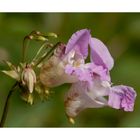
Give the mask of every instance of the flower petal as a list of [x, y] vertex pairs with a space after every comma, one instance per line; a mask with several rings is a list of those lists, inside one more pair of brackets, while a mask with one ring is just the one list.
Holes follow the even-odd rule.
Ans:
[[[65, 68], [65, 73], [69, 75], [72, 75], [77, 77], [79, 81], [83, 81], [87, 82], [91, 85], [92, 85], [94, 80], [97, 81], [97, 80], [94, 79], [98, 79], [96, 78], [100, 79], [102, 81], [106, 81], [110, 82], [110, 76], [108, 72], [107, 73], [107, 69], [105, 69], [101, 66], [98, 66], [93, 63], [88, 63], [86, 64], [82, 64], [76, 67], [71, 65], [66, 65]], [[101, 82], [100, 83], [101, 85]]]
[[89, 43], [91, 48], [91, 61], [98, 65], [103, 65], [103, 67], [108, 68], [106, 69], [111, 70], [114, 64], [114, 63], [113, 59], [106, 46], [99, 40], [95, 38], [91, 38]]
[[109, 82], [107, 81], [102, 81], [101, 79], [97, 78], [96, 77], [93, 81], [92, 86], [91, 83], [88, 87], [87, 93], [86, 93], [90, 98], [94, 100], [95, 99], [98, 101], [102, 102], [106, 104], [106, 101], [105, 100], [101, 100], [103, 99], [99, 97], [102, 97], [107, 96], [110, 91], [111, 86]]
[[77, 51], [75, 52], [81, 54], [84, 58], [86, 58], [88, 54], [88, 45], [90, 37], [90, 31], [86, 29], [81, 29], [83, 30], [78, 31], [72, 35], [72, 36], [69, 40], [67, 44], [65, 53], [67, 54], [73, 49], [74, 49]]
[[61, 85], [65, 83], [72, 83], [78, 81], [76, 80], [78, 79], [73, 76], [66, 74], [64, 70], [66, 69], [64, 69], [65, 67], [64, 62], [60, 59], [58, 58], [60, 57], [52, 56], [46, 63], [45, 62], [41, 68], [40, 73], [40, 80], [43, 85], [47, 87], [55, 87]]
[[[78, 115], [78, 113], [87, 108], [96, 108], [105, 107], [103, 106], [107, 105], [107, 101], [102, 97], [98, 97], [96, 101], [96, 98], [90, 98], [92, 97], [88, 95], [90, 94], [87, 94], [88, 89], [87, 84], [86, 82], [78, 82], [73, 84], [72, 85], [72, 86], [66, 95], [65, 100], [65, 104], [66, 114], [70, 117], [74, 117]], [[93, 94], [95, 93], [90, 93]]]
[[85, 65], [81, 65], [81, 67], [74, 67], [70, 65], [67, 65], [65, 68], [65, 73], [72, 76], [72, 75], [78, 78], [79, 81], [88, 81], [86, 82], [91, 83], [92, 82], [92, 78], [90, 72], [87, 68], [84, 68]]
[[125, 111], [133, 111], [134, 104], [136, 96], [136, 93], [134, 89], [130, 87], [121, 85], [120, 86], [116, 86], [112, 87], [111, 91], [109, 95], [109, 98], [108, 105], [112, 107], [112, 108], [119, 109], [123, 109]]
[[100, 66], [93, 63], [88, 63], [84, 66], [86, 67], [87, 67], [87, 68], [90, 72], [91, 74], [92, 72], [93, 78], [96, 78], [97, 76], [100, 77], [101, 80], [106, 81], [110, 81], [111, 80], [109, 72], [107, 69], [103, 68], [103, 66]]

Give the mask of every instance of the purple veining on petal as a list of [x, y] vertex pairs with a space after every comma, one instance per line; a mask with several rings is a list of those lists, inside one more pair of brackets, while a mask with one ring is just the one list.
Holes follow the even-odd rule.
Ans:
[[133, 88], [127, 86], [119, 85], [121, 86], [116, 86], [112, 87], [111, 91], [109, 95], [109, 99], [108, 103], [110, 107], [111, 106], [112, 108], [119, 109], [124, 109], [124, 111], [133, 111], [134, 103], [135, 103], [136, 93]]
[[92, 74], [92, 75], [94, 79], [95, 77], [96, 76], [100, 77], [101, 80], [106, 81], [110, 81], [110, 77], [109, 73], [107, 69], [103, 68], [103, 66], [99, 66], [93, 63], [88, 63], [86, 64], [88, 69]]
[[83, 30], [78, 31], [72, 35], [72, 36], [69, 40], [67, 44], [65, 53], [67, 54], [73, 49], [77, 51], [75, 52], [81, 54], [85, 59], [88, 55], [88, 45], [90, 37], [90, 31], [86, 29], [81, 29]]
[[86, 63], [88, 64], [84, 64], [78, 67], [75, 67], [71, 65], [66, 65], [65, 70], [65, 72], [66, 74], [76, 76], [79, 80], [80, 81], [86, 81], [90, 84], [92, 84], [95, 79], [98, 78], [103, 81], [107, 81], [110, 82], [110, 76], [107, 71], [107, 70], [102, 67], [103, 66], [98, 66], [93, 63]]
[[91, 56], [91, 61], [98, 65], [101, 65], [109, 70], [111, 70], [114, 64], [114, 63], [113, 59], [108, 50], [106, 46], [99, 40], [95, 38], [91, 38], [89, 43], [91, 48], [91, 54], [90, 58]]
[[91, 74], [89, 70], [83, 67], [74, 67], [70, 65], [67, 65], [65, 68], [65, 73], [71, 75], [76, 76], [79, 80], [80, 81], [86, 81], [90, 84], [92, 82], [92, 78]]

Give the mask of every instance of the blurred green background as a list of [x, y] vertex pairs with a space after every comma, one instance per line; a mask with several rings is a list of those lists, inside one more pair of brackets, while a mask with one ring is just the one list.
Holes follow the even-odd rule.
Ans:
[[[111, 70], [112, 81], [114, 85], [121, 84], [129, 85], [134, 87], [138, 94], [136, 99], [135, 108], [134, 112], [126, 112], [109, 108], [108, 107], [99, 109], [88, 109], [80, 113], [76, 118], [76, 124], [74, 125], [69, 124], [65, 115], [64, 108], [63, 98], [68, 89], [68, 85], [64, 85], [55, 89], [55, 93], [52, 94], [48, 101], [42, 102], [40, 100], [36, 100], [34, 105], [30, 106], [20, 99], [19, 92], [14, 93], [11, 99], [8, 115], [5, 125], [7, 127], [139, 127], [140, 125], [140, 57], [140, 14], [134, 13], [1, 13], [0, 16], [0, 69], [8, 68], [2, 63], [3, 59], [9, 60], [16, 64], [20, 61], [22, 42], [24, 37], [32, 31], [34, 30], [38, 30], [42, 32], [55, 32], [60, 36], [60, 40], [66, 43], [72, 34], [76, 31], [80, 29], [86, 28], [91, 29], [92, 36], [96, 37], [102, 40], [107, 46], [115, 60], [115, 65], [112, 71]], [[14, 80], [1, 73], [0, 74], [0, 116], [1, 116], [6, 97], [9, 90], [14, 82]], [[33, 56], [32, 52], [31, 50], [29, 56]]]

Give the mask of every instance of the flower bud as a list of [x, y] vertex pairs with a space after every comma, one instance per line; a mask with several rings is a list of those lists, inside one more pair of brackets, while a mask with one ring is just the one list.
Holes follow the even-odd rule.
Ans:
[[41, 36], [37, 36], [36, 35], [35, 40], [40, 41], [47, 41], [48, 39], [43, 36], [39, 35]]
[[49, 32], [49, 34], [48, 32], [46, 36], [48, 37], [52, 37], [57, 38], [58, 37], [57, 34], [53, 33], [54, 32]]
[[34, 88], [34, 84], [36, 83], [36, 75], [33, 69], [28, 65], [24, 68], [24, 69], [21, 76], [22, 84], [27, 86], [30, 93], [32, 93]]

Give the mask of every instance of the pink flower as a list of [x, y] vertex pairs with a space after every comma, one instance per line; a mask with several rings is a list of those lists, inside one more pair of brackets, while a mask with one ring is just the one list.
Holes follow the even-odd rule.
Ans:
[[[102, 107], [107, 106], [118, 109], [123, 109], [126, 111], [131, 111], [133, 110], [136, 94], [136, 92], [130, 87], [122, 86], [118, 86], [112, 87], [110, 72], [114, 65], [114, 61], [106, 46], [99, 39], [91, 38], [90, 31], [86, 29], [81, 29], [83, 30], [78, 31], [72, 35], [67, 44], [68, 45], [61, 44], [56, 50], [54, 54], [51, 58], [47, 63], [43, 65], [40, 75], [40, 79], [43, 84], [48, 87], [54, 87], [66, 83], [73, 83], [70, 89], [67, 93], [65, 97], [65, 107], [67, 116], [71, 117], [75, 117], [78, 113], [84, 109], [89, 108], [98, 108]], [[90, 50], [90, 61], [92, 62], [85, 63], [86, 58], [87, 60], [89, 48]], [[108, 95], [108, 100], [104, 97]]]
[[[118, 86], [112, 87], [110, 75], [110, 71], [113, 67], [114, 65], [114, 61], [107, 48], [99, 39], [94, 38], [90, 37], [89, 41], [90, 51], [90, 58], [91, 62], [84, 64], [86, 63], [81, 64], [76, 67], [72, 65], [67, 65], [65, 68], [65, 72], [70, 75], [73, 76], [73, 75], [77, 75], [78, 81], [75, 83], [73, 83], [71, 88], [66, 95], [65, 100], [65, 104], [66, 112], [69, 117], [75, 117], [78, 113], [84, 109], [89, 108], [97, 108], [107, 106], [118, 109], [123, 109], [126, 111], [131, 111], [133, 110], [136, 94], [136, 92], [130, 87], [122, 86]], [[70, 48], [74, 48], [73, 43], [74, 39], [70, 39], [66, 47]], [[72, 37], [78, 38], [77, 31]], [[88, 53], [81, 53], [81, 57], [85, 59], [84, 54], [88, 55], [86, 54]], [[104, 97], [108, 95], [108, 100]], [[82, 45], [78, 47], [82, 48]], [[85, 51], [86, 52], [87, 48]], [[88, 44], [87, 47], [88, 48]]]

